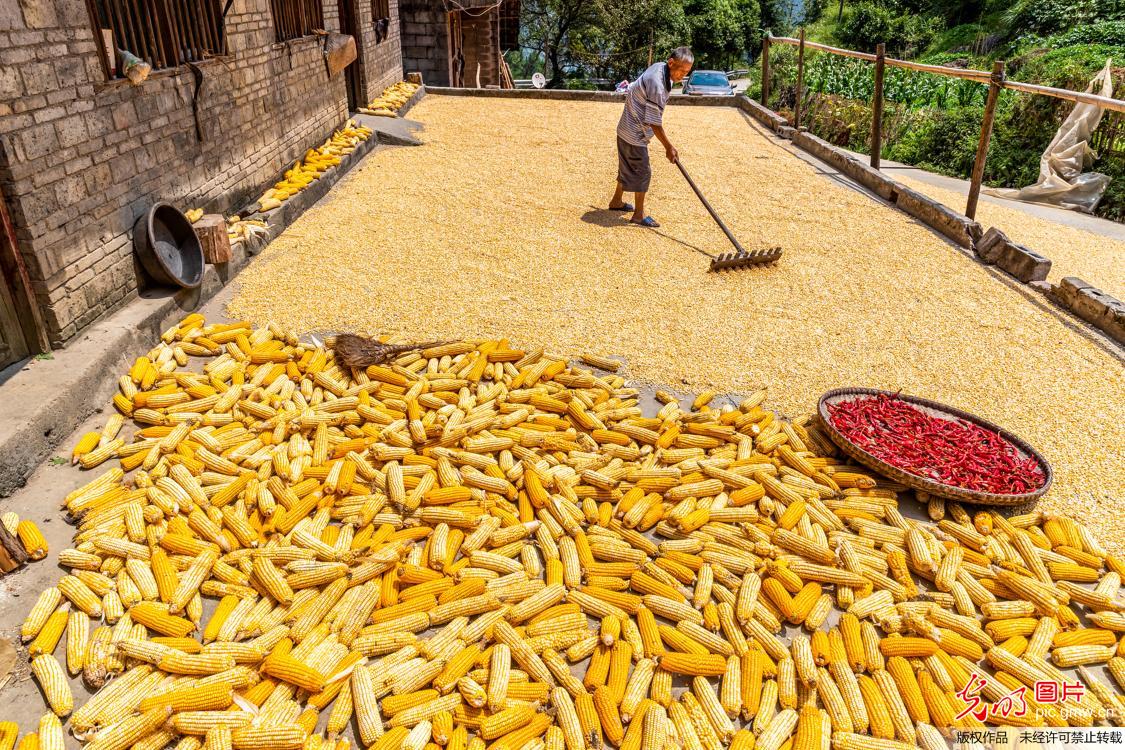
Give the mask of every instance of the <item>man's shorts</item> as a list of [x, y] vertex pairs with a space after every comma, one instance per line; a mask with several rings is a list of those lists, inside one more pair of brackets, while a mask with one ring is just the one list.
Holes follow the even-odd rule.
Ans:
[[619, 169], [617, 178], [626, 192], [648, 192], [651, 178], [651, 170], [649, 158], [649, 151], [647, 146], [639, 146], [631, 144], [618, 137], [617, 146], [619, 161]]

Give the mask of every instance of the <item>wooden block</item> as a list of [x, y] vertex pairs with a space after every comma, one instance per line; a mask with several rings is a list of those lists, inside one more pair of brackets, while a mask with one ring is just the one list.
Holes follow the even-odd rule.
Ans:
[[227, 222], [221, 214], [204, 214], [193, 226], [202, 247], [205, 262], [212, 264], [221, 264], [231, 262], [231, 246], [229, 237], [227, 233]]
[[6, 559], [14, 566], [23, 565], [30, 558], [17, 537], [7, 531], [7, 529], [0, 523], [0, 547], [4, 550]]
[[11, 572], [21, 566], [13, 561], [4, 548], [0, 546], [0, 575]]

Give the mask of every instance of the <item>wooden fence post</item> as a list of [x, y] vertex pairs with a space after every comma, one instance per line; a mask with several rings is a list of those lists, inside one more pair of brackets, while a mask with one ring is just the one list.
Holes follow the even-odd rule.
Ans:
[[872, 109], [872, 126], [870, 164], [873, 169], [880, 169], [882, 134], [881, 130], [884, 105], [885, 44], [879, 43], [877, 47], [874, 74], [874, 85]]
[[805, 43], [805, 29], [801, 26], [799, 37], [798, 66], [796, 97], [794, 111], [794, 128], [800, 129], [801, 111], [801, 103], [803, 91], [804, 65]]
[[990, 81], [990, 86], [983, 118], [980, 137], [972, 174], [965, 215], [974, 220], [994, 122], [996, 104], [1000, 92], [1003, 87], [1005, 71], [1005, 63], [1001, 61], [996, 61], [993, 66]]
[[770, 40], [771, 36], [768, 31], [763, 39], [763, 43], [761, 55], [762, 78], [761, 89], [761, 104], [768, 109], [769, 106], [768, 102], [770, 83], [770, 69], [769, 62]]

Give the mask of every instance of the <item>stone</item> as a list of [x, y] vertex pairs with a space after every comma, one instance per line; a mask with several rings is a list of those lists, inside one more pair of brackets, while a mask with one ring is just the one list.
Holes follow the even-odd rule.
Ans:
[[22, 13], [17, 0], [0, 0], [0, 31], [4, 31], [16, 29], [23, 27], [23, 20]]
[[983, 230], [980, 224], [957, 212], [941, 203], [907, 187], [903, 186], [896, 188], [895, 197], [896, 205], [905, 212], [921, 221], [962, 247], [972, 248], [977, 240], [981, 239]]
[[58, 136], [59, 144], [65, 147], [77, 145], [87, 139], [88, 135], [83, 119], [75, 117], [66, 117], [55, 122], [55, 126]]
[[1036, 282], [1045, 280], [1051, 268], [1051, 261], [1033, 250], [1014, 242], [996, 227], [991, 227], [976, 244], [974, 249], [979, 258], [985, 263], [995, 265], [1024, 283]]
[[29, 28], [40, 29], [53, 28], [59, 25], [54, 2], [42, 0], [20, 0], [23, 10], [24, 20]]
[[782, 127], [787, 125], [787, 121], [782, 117], [776, 113], [755, 101], [744, 95], [735, 97], [737, 106], [749, 114], [757, 120], [771, 129], [777, 131]]
[[21, 65], [21, 73], [23, 77], [26, 93], [31, 94], [44, 94], [58, 88], [58, 83], [53, 65], [48, 62], [31, 62]]
[[996, 265], [1022, 282], [1027, 283], [1034, 281], [1044, 281], [1048, 276], [1052, 263], [1049, 259], [1024, 246], [1010, 241], [1002, 244], [1000, 254], [996, 261]]
[[1000, 244], [1010, 240], [1001, 230], [995, 227], [990, 227], [977, 244], [974, 249], [977, 256], [985, 263], [990, 265], [994, 264], [1000, 253]]
[[13, 65], [6, 65], [0, 65], [0, 100], [14, 99], [23, 93], [23, 88], [18, 68]]
[[44, 123], [26, 129], [20, 135], [20, 140], [23, 150], [23, 156], [29, 160], [39, 159], [57, 150], [59, 145], [54, 125], [50, 123]]
[[1104, 332], [1119, 343], [1125, 343], [1125, 304], [1112, 296], [1077, 277], [1064, 277], [1053, 293], [1054, 298], [1080, 318], [1090, 323]]
[[841, 171], [849, 177], [887, 201], [894, 201], [898, 189], [903, 186], [884, 173], [853, 157], [848, 157], [842, 162]]

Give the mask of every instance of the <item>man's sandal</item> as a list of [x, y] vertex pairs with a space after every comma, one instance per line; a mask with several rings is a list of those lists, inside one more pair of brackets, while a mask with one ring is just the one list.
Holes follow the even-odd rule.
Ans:
[[622, 205], [616, 207], [612, 206], [608, 206], [608, 210], [613, 211], [626, 212], [635, 210], [633, 205], [629, 203], [622, 203]]
[[630, 223], [648, 228], [657, 228], [661, 225], [650, 216], [646, 216], [641, 221], [637, 221], [630, 219]]

